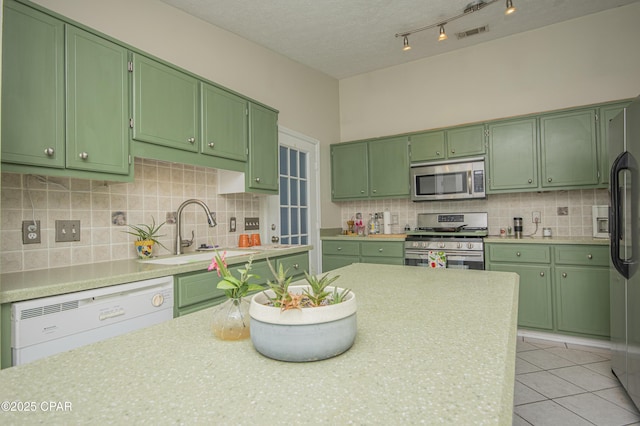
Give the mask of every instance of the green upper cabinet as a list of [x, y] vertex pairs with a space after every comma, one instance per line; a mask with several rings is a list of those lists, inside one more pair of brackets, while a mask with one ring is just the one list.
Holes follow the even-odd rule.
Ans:
[[598, 184], [597, 138], [596, 127], [596, 109], [588, 109], [540, 116], [540, 126], [542, 169], [542, 188], [593, 186]]
[[75, 27], [66, 26], [66, 50], [67, 54], [66, 71], [66, 122], [67, 126], [66, 167], [75, 169], [120, 174], [129, 174], [128, 87], [127, 56], [126, 49]]
[[624, 109], [628, 102], [623, 103], [613, 104], [599, 108], [598, 115], [599, 132], [598, 147], [599, 177], [599, 181], [603, 186], [607, 186], [609, 182], [609, 167], [610, 169], [608, 152], [609, 130], [609, 122]]
[[368, 147], [367, 142], [356, 142], [358, 143], [331, 144], [332, 200], [341, 200], [365, 198], [369, 197], [368, 174], [368, 163], [367, 159]]
[[420, 162], [444, 159], [446, 154], [445, 137], [445, 130], [440, 131], [426, 132], [425, 133], [415, 134], [410, 136], [411, 146], [411, 162]]
[[189, 75], [139, 54], [133, 54], [133, 61], [133, 139], [138, 141], [151, 143], [178, 149], [195, 152], [199, 152], [198, 131], [199, 127], [198, 114], [198, 81]]
[[407, 136], [403, 136], [365, 141], [331, 145], [332, 195], [332, 200], [342, 200], [376, 198], [399, 198], [408, 197], [410, 192], [409, 171], [409, 140]]
[[248, 171], [246, 174], [246, 187], [248, 192], [252, 192], [268, 194], [278, 194], [278, 141], [277, 112], [268, 108], [253, 103], [249, 103], [249, 159], [247, 167]]
[[489, 169], [488, 192], [494, 193], [534, 188], [538, 188], [538, 175], [537, 122], [535, 118], [489, 123], [488, 128], [488, 165]]
[[64, 150], [65, 139], [64, 130], [64, 23], [58, 20], [10, 0], [5, 0], [4, 5], [4, 16], [2, 58], [2, 120], [1, 127], [2, 149], [2, 162], [57, 168], [64, 168], [65, 163]]
[[433, 131], [411, 135], [411, 162], [420, 162], [481, 155], [485, 154], [485, 127], [483, 123], [478, 125], [464, 126], [443, 130]]
[[399, 137], [374, 140], [368, 142], [368, 170], [370, 194], [371, 197], [408, 197], [410, 193], [409, 165], [409, 144], [408, 137]]
[[466, 157], [466, 156], [481, 155], [485, 153], [485, 127], [483, 123], [479, 125], [465, 126], [447, 130], [447, 154], [449, 158]]
[[246, 162], [247, 156], [248, 122], [248, 104], [247, 100], [222, 89], [206, 83], [201, 83], [202, 142], [201, 147], [202, 153]]

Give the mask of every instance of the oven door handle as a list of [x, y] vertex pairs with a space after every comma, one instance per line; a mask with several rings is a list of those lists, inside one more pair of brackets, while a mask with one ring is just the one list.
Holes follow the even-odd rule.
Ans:
[[472, 185], [472, 174], [471, 170], [468, 170], [467, 173], [468, 194], [471, 195], [472, 195], [473, 186]]

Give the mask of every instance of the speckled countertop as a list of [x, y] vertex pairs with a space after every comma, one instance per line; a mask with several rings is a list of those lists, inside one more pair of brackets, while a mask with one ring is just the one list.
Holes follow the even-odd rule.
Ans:
[[[0, 274], [0, 304], [85, 290], [189, 272], [207, 269], [211, 260], [195, 262], [179, 265], [164, 265], [147, 263], [134, 259], [78, 265], [30, 271]], [[269, 249], [267, 245], [259, 249], [246, 249], [248, 255], [228, 258], [228, 264], [235, 264], [247, 262], [252, 252], [255, 260], [287, 255], [308, 251], [313, 247], [306, 245], [287, 248]], [[211, 259], [215, 255], [211, 251]], [[218, 250], [223, 253], [224, 248]]]
[[484, 243], [510, 243], [533, 244], [573, 244], [596, 245], [608, 245], [610, 240], [601, 238], [583, 237], [525, 237], [518, 239], [511, 237], [489, 236], [484, 238]]
[[406, 234], [381, 234], [378, 236], [367, 236], [345, 235], [327, 235], [321, 236], [321, 240], [328, 240], [351, 241], [401, 241], [405, 242]]
[[[355, 264], [331, 272], [342, 276], [337, 283], [352, 288], [358, 297], [358, 332], [354, 347], [338, 357], [313, 363], [287, 363], [271, 360], [257, 353], [250, 341], [222, 342], [211, 336], [209, 325], [212, 308], [24, 365], [0, 371], [0, 393], [4, 401], [34, 402], [35, 412], [0, 412], [3, 423], [90, 424], [386, 424], [511, 425], [515, 366], [518, 276], [512, 273], [417, 268], [402, 266]], [[61, 409], [57, 412], [50, 409], [49, 401]]]

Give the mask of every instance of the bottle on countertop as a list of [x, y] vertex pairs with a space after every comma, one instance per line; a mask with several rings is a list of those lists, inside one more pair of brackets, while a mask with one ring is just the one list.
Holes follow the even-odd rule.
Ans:
[[380, 234], [380, 224], [379, 217], [378, 213], [375, 213], [374, 216], [374, 233], [376, 234]]
[[369, 214], [369, 219], [367, 229], [367, 233], [370, 234], [375, 234], [375, 223], [372, 214]]

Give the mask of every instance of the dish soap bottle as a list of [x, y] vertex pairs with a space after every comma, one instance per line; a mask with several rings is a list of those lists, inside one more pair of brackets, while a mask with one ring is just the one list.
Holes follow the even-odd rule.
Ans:
[[372, 213], [370, 215], [367, 228], [368, 232], [368, 234], [375, 234], [375, 224]]

